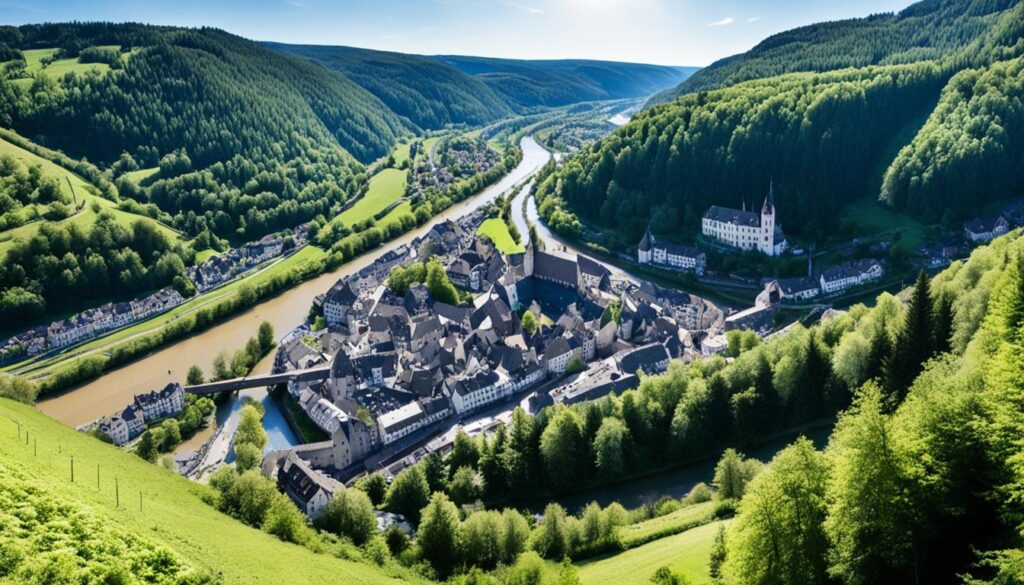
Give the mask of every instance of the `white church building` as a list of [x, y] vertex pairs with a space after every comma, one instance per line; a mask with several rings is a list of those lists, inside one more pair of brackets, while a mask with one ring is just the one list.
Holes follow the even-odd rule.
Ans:
[[763, 204], [760, 214], [750, 211], [717, 206], [712, 206], [705, 212], [702, 222], [702, 232], [704, 236], [730, 246], [745, 250], [756, 250], [770, 256], [780, 255], [787, 249], [787, 242], [784, 234], [777, 222], [774, 201], [774, 190], [772, 185]]

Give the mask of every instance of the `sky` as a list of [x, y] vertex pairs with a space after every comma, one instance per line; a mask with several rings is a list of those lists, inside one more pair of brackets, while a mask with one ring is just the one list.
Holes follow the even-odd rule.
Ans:
[[182, 26], [213, 26], [252, 39], [292, 43], [344, 45], [419, 54], [458, 54], [530, 59], [584, 58], [662, 64], [703, 66], [726, 56], [746, 51], [771, 34], [811, 23], [900, 10], [913, 2], [907, 0], [397, 0], [0, 0], [0, 23], [11, 24], [69, 21], [129, 21]]

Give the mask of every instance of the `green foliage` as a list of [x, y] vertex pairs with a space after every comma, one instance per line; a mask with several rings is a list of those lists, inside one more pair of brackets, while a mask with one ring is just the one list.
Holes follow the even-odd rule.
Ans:
[[12, 376], [4, 374], [0, 374], [0, 398], [6, 398], [31, 405], [35, 400], [38, 394], [38, 388], [30, 381], [18, 376]]
[[701, 70], [678, 86], [655, 97], [653, 101], [664, 102], [683, 94], [705, 91], [752, 79], [768, 77], [796, 71], [822, 71], [882, 64], [890, 64], [942, 59], [963, 52], [963, 59], [977, 58], [977, 48], [970, 45], [991, 29], [999, 29], [1001, 12], [1016, 3], [1012, 0], [932, 0], [916, 3], [897, 13], [873, 15], [865, 18], [819, 23], [786, 31], [769, 37], [744, 54], [721, 60]]
[[388, 490], [386, 504], [389, 510], [403, 515], [414, 523], [419, 523], [420, 513], [430, 500], [430, 490], [421, 466], [415, 465], [401, 471], [395, 478]]
[[561, 489], [567, 489], [575, 486], [586, 467], [587, 451], [578, 415], [570, 409], [564, 409], [557, 412], [542, 434], [540, 446], [546, 476], [554, 487]]
[[189, 386], [203, 384], [205, 381], [205, 377], [201, 368], [197, 365], [193, 364], [187, 372], [186, 381]]
[[260, 358], [266, 355], [276, 346], [276, 342], [273, 325], [268, 321], [262, 321], [258, 330], [257, 341]]
[[[189, 30], [126, 24], [97, 29], [92, 25], [47, 25], [25, 30], [25, 43], [52, 45], [60, 36], [77, 38], [88, 45], [113, 37], [130, 38], [137, 48], [117, 74], [66, 76], [57, 81], [35, 82], [5, 109], [15, 128], [29, 135], [44, 135], [72, 156], [111, 164], [126, 151], [144, 166], [162, 163], [160, 177], [149, 186], [132, 188], [128, 179], [118, 180], [122, 191], [152, 202], [174, 215], [174, 226], [195, 234], [208, 227], [223, 236], [238, 233], [253, 237], [293, 226], [323, 214], [357, 192], [361, 169], [352, 157], [366, 163], [386, 153], [405, 128], [399, 117], [358, 85], [305, 60], [266, 49], [253, 42], [212, 29]], [[179, 85], [175, 80], [188, 78], [202, 85], [202, 93]], [[86, 120], [96, 115], [119, 122], [96, 126]], [[205, 194], [217, 192], [216, 202]]]
[[[903, 149], [885, 173], [881, 198], [894, 207], [935, 219], [941, 217], [940, 210], [947, 209], [970, 215], [981, 204], [1019, 192], [1022, 186], [1020, 174], [1012, 171], [1024, 161], [1024, 58], [964, 71], [954, 77], [944, 89], [938, 105], [925, 125], [910, 144]], [[1019, 7], [1017, 19], [1024, 15], [1024, 8]]]
[[444, 56], [439, 59], [483, 81], [518, 112], [541, 106], [554, 107], [578, 102], [648, 96], [679, 83], [693, 72], [693, 68], [674, 68], [651, 65], [580, 60], [528, 61], [459, 56]]
[[505, 585], [541, 585], [543, 580], [544, 570], [544, 561], [535, 553], [530, 551], [524, 553], [519, 556], [515, 564], [510, 570], [506, 578]]
[[84, 228], [73, 222], [58, 224], [44, 223], [30, 239], [16, 242], [8, 249], [0, 268], [0, 320], [13, 325], [24, 323], [44, 312], [69, 307], [88, 299], [107, 299], [115, 289], [118, 294], [138, 293], [168, 285], [184, 271], [183, 251], [150, 221], [138, 220], [124, 226], [111, 212], [101, 212], [92, 227]]
[[725, 451], [716, 466], [713, 480], [717, 491], [716, 496], [722, 499], [739, 499], [743, 497], [747, 485], [761, 472], [762, 464], [755, 459], [744, 459], [743, 455], [730, 448]]
[[235, 458], [235, 467], [238, 472], [241, 473], [257, 468], [262, 460], [262, 451], [256, 445], [249, 443], [241, 443], [234, 446]]
[[480, 497], [482, 490], [482, 481], [478, 473], [473, 469], [469, 467], [460, 467], [455, 472], [452, 477], [448, 491], [451, 498], [452, 502], [459, 506], [475, 502]]
[[525, 311], [522, 317], [521, 323], [522, 331], [528, 335], [533, 335], [537, 330], [538, 326], [537, 319], [531, 311]]
[[827, 542], [822, 524], [825, 518], [825, 491], [828, 478], [828, 468], [824, 456], [816, 451], [809, 440], [801, 439], [776, 455], [764, 473], [752, 480], [740, 505], [738, 516], [729, 533], [730, 548], [728, 554], [716, 538], [715, 554], [720, 567], [722, 556], [726, 556], [726, 582], [797, 584], [822, 583], [826, 576], [825, 554]]
[[601, 476], [607, 480], [612, 480], [621, 476], [627, 468], [627, 458], [629, 439], [628, 430], [621, 420], [614, 418], [607, 418], [602, 423], [594, 439], [594, 447], [596, 468]]
[[737, 329], [726, 332], [726, 337], [728, 344], [726, 353], [728, 357], [737, 357], [742, 353], [755, 347], [761, 343], [760, 336], [754, 330], [741, 330]]
[[901, 326], [894, 342], [893, 352], [885, 362], [883, 375], [884, 388], [888, 396], [887, 401], [893, 408], [902, 402], [910, 385], [923, 369], [924, 363], [933, 353], [934, 328], [932, 322], [933, 303], [929, 289], [929, 279], [923, 269], [919, 274]]
[[266, 433], [262, 425], [262, 414], [253, 404], [246, 404], [241, 411], [238, 424], [235, 431], [234, 440], [234, 445], [251, 445], [262, 452], [268, 440]]
[[458, 510], [443, 493], [435, 493], [431, 498], [429, 503], [422, 511], [422, 520], [417, 531], [417, 541], [424, 557], [441, 577], [447, 577], [458, 564], [461, 534]]
[[444, 269], [439, 260], [435, 257], [427, 261], [426, 266], [426, 270], [425, 283], [433, 299], [437, 301], [457, 306], [460, 302], [460, 297], [458, 291], [449, 279]]
[[327, 505], [319, 522], [322, 527], [331, 532], [348, 538], [355, 544], [360, 546], [370, 541], [377, 531], [376, 519], [374, 509], [369, 497], [363, 491], [356, 489], [339, 490]]
[[279, 44], [267, 43], [268, 47], [308, 58], [342, 74], [365, 88], [379, 98], [394, 112], [409, 119], [423, 129], [441, 129], [451, 124], [478, 125], [494, 121], [511, 113], [501, 98], [480, 79], [464, 73], [441, 60], [418, 56], [347, 47]]
[[389, 272], [387, 282], [390, 291], [399, 296], [404, 296], [412, 284], [425, 282], [426, 274], [426, 268], [424, 263], [418, 262], [403, 266], [396, 266]]
[[69, 583], [90, 582], [113, 583], [177, 583], [204, 584], [219, 582], [210, 575], [198, 571], [172, 551], [120, 525], [109, 523], [73, 498], [58, 494], [40, 480], [13, 466], [0, 463], [0, 526], [5, 527], [0, 533], [0, 578], [11, 583]]
[[379, 472], [375, 472], [357, 480], [354, 487], [365, 492], [374, 506], [379, 506], [384, 503], [387, 494], [388, 486], [387, 482], [383, 475]]

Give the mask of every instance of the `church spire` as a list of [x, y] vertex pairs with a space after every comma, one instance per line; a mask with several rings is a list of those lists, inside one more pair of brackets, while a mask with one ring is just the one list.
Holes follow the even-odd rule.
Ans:
[[774, 183], [773, 178], [770, 182], [770, 187], [769, 192], [764, 202], [762, 213], [773, 213], [775, 205], [774, 202]]

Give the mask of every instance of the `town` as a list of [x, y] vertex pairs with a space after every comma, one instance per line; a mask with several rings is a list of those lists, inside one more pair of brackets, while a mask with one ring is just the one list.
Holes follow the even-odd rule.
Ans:
[[[364, 268], [341, 279], [314, 301], [309, 320], [280, 338], [271, 375], [185, 387], [178, 383], [137, 397], [125, 409], [82, 428], [98, 430], [118, 445], [128, 445], [149, 427], [182, 413], [187, 393], [210, 394], [279, 383], [327, 439], [267, 453], [261, 467], [308, 515], [318, 515], [338, 488], [370, 473], [383, 472], [389, 479], [426, 456], [448, 453], [458, 432], [487, 435], [509, 420], [516, 406], [532, 413], [555, 403], [573, 404], [636, 388], [644, 375], [662, 373], [672, 360], [690, 361], [726, 352], [728, 330], [753, 330], [764, 336], [775, 328], [774, 317], [784, 302], [799, 302], [839, 294], [884, 277], [882, 262], [872, 258], [851, 260], [825, 269], [818, 277], [764, 278], [753, 307], [729, 312], [702, 298], [617, 271], [588, 256], [538, 249], [530, 238], [502, 252], [480, 226], [493, 221], [494, 206], [486, 206], [455, 220], [436, 223], [424, 236], [383, 253]], [[727, 246], [774, 255], [787, 252], [788, 242], [777, 221], [771, 189], [759, 213], [714, 206], [703, 217], [704, 234]], [[305, 241], [301, 228], [290, 242], [265, 237], [249, 249], [209, 260], [189, 272], [198, 287], [210, 287]], [[661, 240], [648, 229], [637, 246], [637, 264], [705, 275], [707, 258], [699, 248]], [[963, 236], [970, 242], [986, 242], [1024, 221], [1016, 204], [995, 218], [966, 221]], [[179, 471], [189, 475], [211, 471], [198, 465], [205, 452], [179, 459]], [[431, 290], [441, 279], [457, 296], [440, 301]], [[422, 270], [422, 278], [401, 278], [411, 265]], [[214, 439], [227, 441], [219, 429]]]

